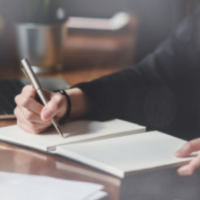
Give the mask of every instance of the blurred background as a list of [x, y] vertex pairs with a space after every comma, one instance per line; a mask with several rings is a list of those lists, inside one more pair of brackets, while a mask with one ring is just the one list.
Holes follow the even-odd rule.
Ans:
[[[59, 3], [59, 8], [62, 8], [60, 14], [62, 18], [63, 10], [65, 16], [67, 33], [63, 42], [64, 47], [62, 61], [64, 70], [70, 70], [97, 67], [127, 67], [138, 62], [149, 53], [155, 49], [157, 45], [161, 43], [166, 37], [170, 35], [178, 24], [186, 15], [186, 4], [187, 0], [104, 0], [61, 0]], [[0, 0], [0, 67], [19, 65], [19, 50], [17, 47], [16, 35], [14, 26], [18, 23], [29, 21], [25, 13], [29, 11], [25, 4], [29, 0]], [[122, 18], [118, 19], [118, 22], [125, 20], [122, 24], [117, 27], [109, 27], [111, 21], [117, 13], [122, 13], [127, 15], [124, 19], [122, 14]], [[38, 8], [33, 12], [34, 17], [40, 16], [43, 11]], [[91, 21], [87, 19], [94, 19], [98, 21]], [[37, 0], [31, 0], [32, 3]], [[99, 22], [97, 19], [101, 19]]]

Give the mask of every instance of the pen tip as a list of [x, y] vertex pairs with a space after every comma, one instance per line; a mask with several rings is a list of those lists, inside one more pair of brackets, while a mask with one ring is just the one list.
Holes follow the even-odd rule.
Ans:
[[56, 126], [56, 128], [58, 132], [62, 137], [63, 139], [64, 137], [64, 136], [59, 126]]

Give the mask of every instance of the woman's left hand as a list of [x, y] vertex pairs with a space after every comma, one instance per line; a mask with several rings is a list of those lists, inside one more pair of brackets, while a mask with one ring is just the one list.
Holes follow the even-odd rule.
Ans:
[[[178, 157], [184, 157], [189, 155], [194, 152], [196, 152], [200, 150], [200, 138], [193, 140], [187, 143], [179, 150], [175, 153], [175, 156]], [[197, 168], [200, 168], [200, 154], [191, 161], [187, 164], [183, 166], [178, 169], [178, 174], [182, 176], [187, 176], [192, 175]]]

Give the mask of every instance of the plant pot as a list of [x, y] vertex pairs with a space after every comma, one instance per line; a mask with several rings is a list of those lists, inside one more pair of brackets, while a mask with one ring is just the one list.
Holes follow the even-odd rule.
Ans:
[[62, 70], [62, 56], [64, 41], [65, 36], [66, 38], [66, 33], [67, 29], [64, 23], [62, 24], [45, 25], [25, 23], [20, 24], [16, 24], [15, 28], [16, 32], [16, 36], [17, 42], [18, 53], [20, 60], [26, 58], [28, 59], [33, 67], [34, 73], [45, 73]]

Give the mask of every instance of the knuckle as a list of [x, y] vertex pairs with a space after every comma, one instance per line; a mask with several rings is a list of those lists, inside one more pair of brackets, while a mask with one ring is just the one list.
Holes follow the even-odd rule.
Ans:
[[32, 86], [29, 86], [29, 92], [30, 90], [31, 94], [35, 94], [36, 91], [35, 90]]
[[63, 95], [62, 95], [58, 93], [59, 94], [55, 95], [55, 98], [56, 102], [60, 103], [63, 99]]
[[27, 107], [29, 101], [27, 97], [23, 97], [21, 101], [21, 105], [24, 107]]
[[36, 125], [33, 123], [29, 123], [28, 126], [32, 131], [35, 131], [36, 129]]
[[32, 90], [32, 86], [30, 85], [26, 85], [24, 88], [23, 86], [22, 93], [26, 92], [30, 90]]
[[15, 96], [14, 100], [17, 105], [19, 101], [19, 96], [21, 95], [16, 95], [18, 96]]
[[26, 119], [30, 121], [34, 118], [34, 114], [32, 112], [28, 111], [25, 116]]
[[33, 134], [39, 134], [40, 133], [38, 129], [37, 130], [37, 125], [34, 123], [29, 123], [28, 126], [30, 131], [29, 132]]
[[30, 85], [25, 86], [22, 90], [22, 95], [31, 96], [35, 96], [35, 92], [34, 88]]

